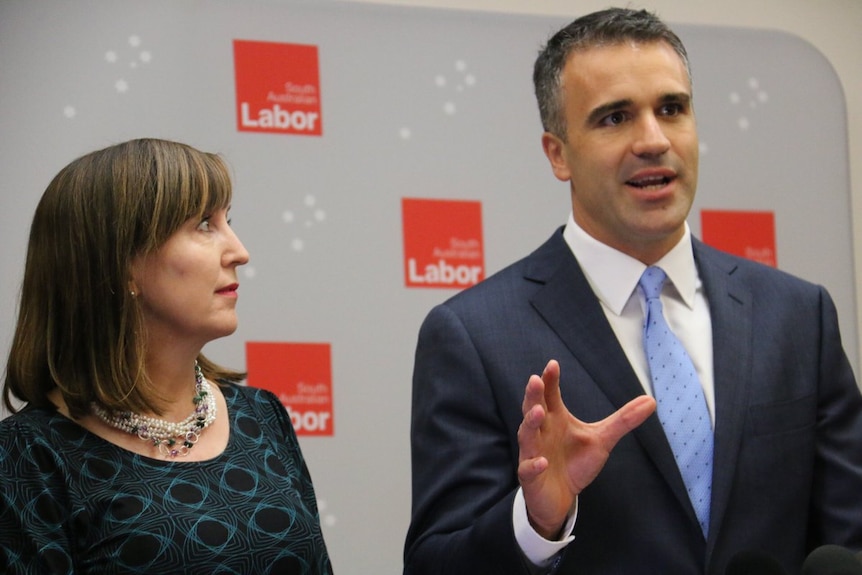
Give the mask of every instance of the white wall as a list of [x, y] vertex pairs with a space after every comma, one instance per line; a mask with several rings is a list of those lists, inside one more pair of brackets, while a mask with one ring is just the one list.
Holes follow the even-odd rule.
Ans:
[[[613, 5], [652, 9], [670, 24], [676, 23], [761, 28], [779, 30], [793, 34], [807, 41], [820, 51], [833, 66], [844, 88], [847, 108], [851, 182], [851, 190], [857, 311], [857, 332], [862, 334], [862, 289], [862, 249], [857, 248], [862, 240], [862, 66], [859, 61], [862, 56], [862, 0], [648, 0], [619, 2], [591, 0], [348, 0], [352, 2], [524, 14], [563, 16], [577, 16]], [[817, 114], [819, 110], [810, 110], [810, 114]], [[862, 358], [862, 343], [858, 354]], [[815, 195], [819, 190], [810, 190]]]

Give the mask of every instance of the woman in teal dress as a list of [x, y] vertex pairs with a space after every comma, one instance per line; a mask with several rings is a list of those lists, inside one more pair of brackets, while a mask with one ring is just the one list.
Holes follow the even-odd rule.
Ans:
[[0, 421], [0, 572], [14, 574], [160, 573], [207, 574], [330, 574], [332, 570], [322, 534], [312, 481], [286, 411], [274, 394], [242, 385], [244, 374], [216, 365], [200, 353], [206, 343], [235, 332], [239, 281], [236, 269], [248, 261], [248, 253], [230, 226], [231, 184], [226, 166], [219, 157], [176, 142], [140, 138], [88, 154], [67, 165], [50, 183], [36, 210], [31, 228], [17, 323], [5, 374], [4, 403], [14, 414]]

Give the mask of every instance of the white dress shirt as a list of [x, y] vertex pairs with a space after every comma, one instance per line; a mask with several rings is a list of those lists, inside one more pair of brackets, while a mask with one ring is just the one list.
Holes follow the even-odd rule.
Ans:
[[[577, 225], [570, 213], [563, 235], [584, 273], [646, 394], [653, 395], [648, 366], [643, 347], [643, 327], [646, 305], [645, 298], [636, 285], [647, 266], [639, 261], [596, 240]], [[661, 297], [665, 318], [690, 355], [700, 380], [713, 424], [715, 419], [711, 317], [707, 301], [693, 257], [690, 230], [686, 222], [684, 235], [680, 242], [655, 264], [664, 270], [668, 278], [663, 287]], [[526, 557], [534, 564], [544, 566], [575, 537], [571, 535], [576, 517], [576, 512], [567, 522], [563, 537], [558, 541], [548, 541], [533, 530], [528, 521], [523, 495], [520, 488], [514, 504], [513, 517], [516, 538]]]

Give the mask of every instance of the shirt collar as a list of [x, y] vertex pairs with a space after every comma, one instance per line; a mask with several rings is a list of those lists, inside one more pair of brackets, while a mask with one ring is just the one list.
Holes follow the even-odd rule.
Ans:
[[[646, 267], [642, 262], [596, 240], [575, 223], [573, 216], [570, 212], [563, 234], [566, 242], [578, 261], [590, 285], [601, 302], [615, 314], [620, 315], [624, 307], [633, 293], [642, 274]], [[694, 305], [696, 292], [701, 287], [693, 255], [690, 229], [686, 221], [684, 235], [676, 245], [655, 264], [664, 270], [682, 301], [691, 309]]]

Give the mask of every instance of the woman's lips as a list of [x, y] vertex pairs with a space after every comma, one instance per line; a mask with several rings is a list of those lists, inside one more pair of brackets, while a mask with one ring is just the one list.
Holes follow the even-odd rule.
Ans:
[[240, 284], [234, 283], [217, 290], [216, 293], [223, 295], [229, 295], [236, 296], [237, 290]]

